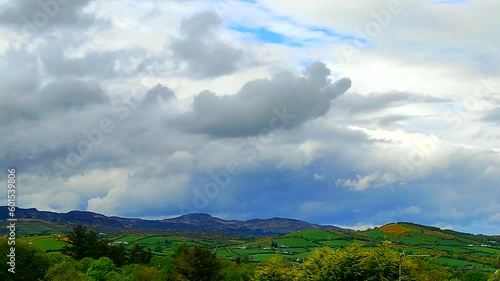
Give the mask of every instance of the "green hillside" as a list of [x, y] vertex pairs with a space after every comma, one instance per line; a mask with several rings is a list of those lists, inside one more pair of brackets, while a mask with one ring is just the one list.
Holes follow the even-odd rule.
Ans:
[[[362, 243], [365, 250], [374, 250], [385, 245], [405, 254], [410, 258], [419, 258], [423, 259], [436, 258], [444, 265], [455, 268], [472, 267], [485, 271], [491, 272], [500, 267], [500, 236], [473, 235], [440, 229], [408, 223], [395, 223], [364, 231], [339, 232], [320, 229], [314, 229], [289, 233], [283, 236], [263, 237], [242, 237], [242, 239], [232, 239], [206, 233], [193, 235], [189, 233], [170, 235], [129, 234], [122, 236], [108, 237], [110, 243], [122, 244], [129, 248], [139, 245], [148, 249], [157, 255], [165, 256], [171, 254], [174, 248], [180, 244], [191, 246], [196, 245], [203, 248], [216, 250], [218, 257], [246, 262], [259, 262], [267, 260], [274, 256], [281, 256], [292, 261], [301, 261], [305, 258], [316, 248], [323, 247], [340, 248], [356, 242]], [[64, 247], [64, 235], [31, 235], [19, 239], [27, 241], [43, 250], [56, 251]], [[414, 257], [410, 255], [427, 255], [430, 257]]]

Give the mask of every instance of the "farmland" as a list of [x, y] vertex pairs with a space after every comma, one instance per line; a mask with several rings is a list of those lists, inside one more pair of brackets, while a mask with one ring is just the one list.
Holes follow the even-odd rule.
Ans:
[[[292, 261], [301, 261], [305, 258], [315, 249], [321, 247], [341, 248], [356, 242], [362, 243], [364, 249], [371, 251], [384, 245], [409, 255], [427, 255], [431, 258], [438, 258], [439, 262], [444, 265], [457, 268], [470, 266], [490, 272], [499, 267], [500, 247], [498, 237], [473, 236], [466, 234], [455, 233], [451, 234], [428, 227], [402, 223], [388, 225], [375, 229], [364, 231], [346, 232], [315, 229], [293, 232], [282, 236], [260, 237], [250, 237], [239, 239], [223, 238], [219, 236], [179, 234], [165, 235], [140, 233], [108, 237], [109, 243], [117, 245], [123, 245], [128, 248], [138, 245], [151, 251], [154, 255], [165, 256], [172, 254], [176, 247], [182, 244], [215, 250], [219, 258], [235, 260], [252, 263], [265, 261], [274, 256], [280, 256]], [[19, 239], [31, 243], [45, 251], [59, 251], [65, 244], [64, 235], [59, 234], [27, 236]], [[409, 256], [407, 258], [418, 258]], [[428, 257], [419, 257], [425, 259]]]

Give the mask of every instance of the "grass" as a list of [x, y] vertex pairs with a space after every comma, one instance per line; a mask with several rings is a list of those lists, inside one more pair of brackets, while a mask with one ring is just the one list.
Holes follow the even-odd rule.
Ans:
[[466, 248], [462, 248], [449, 246], [436, 246], [435, 249], [450, 252], [454, 254], [469, 253], [471, 252], [471, 250]]
[[288, 238], [283, 238], [275, 240], [278, 244], [278, 245], [282, 246], [282, 245], [290, 247], [316, 247], [319, 245], [318, 244], [302, 238], [297, 238], [289, 237], [291, 238], [286, 237]]
[[[174, 248], [180, 244], [196, 245], [206, 248], [217, 249], [217, 257], [231, 259], [238, 257], [248, 256], [251, 261], [264, 261], [274, 256], [280, 256], [288, 259], [295, 258], [306, 258], [318, 247], [326, 246], [335, 248], [344, 247], [356, 241], [363, 243], [366, 251], [377, 251], [384, 240], [392, 241], [391, 247], [399, 251], [404, 251], [409, 254], [428, 254], [434, 257], [439, 256], [442, 263], [452, 267], [462, 267], [470, 264], [486, 271], [492, 269], [479, 263], [487, 264], [494, 257], [500, 255], [500, 247], [481, 247], [477, 246], [469, 247], [469, 244], [478, 245], [482, 244], [483, 236], [474, 241], [475, 236], [455, 234], [451, 236], [447, 234], [441, 234], [434, 230], [425, 229], [418, 226], [400, 224], [389, 227], [355, 232], [335, 232], [318, 229], [294, 232], [280, 237], [258, 237], [245, 240], [230, 239], [226, 240], [222, 238], [216, 240], [175, 236], [148, 235], [144, 234], [122, 236], [110, 239], [117, 241], [128, 242], [128, 247], [132, 247], [137, 244], [154, 250], [157, 244], [161, 246], [161, 251], [154, 254], [163, 255], [172, 253]], [[55, 235], [33, 235], [35, 236], [19, 237], [19, 241], [30, 242], [42, 250], [59, 250], [66, 244]], [[27, 230], [32, 231], [48, 231], [49, 227], [37, 225]], [[272, 241], [283, 247], [274, 251], [262, 248], [270, 248]], [[244, 245], [248, 246], [245, 250], [237, 247]], [[290, 254], [283, 254], [286, 250]], [[170, 242], [165, 245], [165, 241]]]
[[332, 240], [330, 241], [321, 241], [320, 243], [323, 245], [335, 247], [341, 247], [346, 246], [352, 243], [353, 243], [353, 241], [341, 240]]
[[341, 237], [340, 235], [329, 231], [318, 229], [311, 229], [313, 230], [309, 230], [294, 232], [286, 235], [283, 237], [296, 237], [303, 238], [309, 240], [330, 240], [337, 239]]
[[63, 248], [67, 243], [57, 240], [54, 238], [44, 238], [42, 239], [38, 239], [32, 242], [32, 244], [44, 251], [49, 250], [59, 250]]

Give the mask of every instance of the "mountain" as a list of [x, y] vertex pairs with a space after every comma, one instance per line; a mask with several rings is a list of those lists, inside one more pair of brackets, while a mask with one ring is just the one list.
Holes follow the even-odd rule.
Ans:
[[[147, 220], [134, 218], [110, 217], [101, 214], [85, 211], [71, 211], [67, 213], [60, 213], [45, 211], [40, 211], [34, 208], [25, 209], [21, 208], [16, 208], [16, 217], [21, 220], [18, 223], [20, 234], [24, 232], [36, 232], [30, 234], [40, 234], [44, 233], [60, 232], [60, 229], [68, 229], [67, 226], [72, 225], [81, 224], [93, 227], [98, 231], [111, 233], [122, 232], [154, 232], [177, 231], [212, 232], [223, 232], [235, 234], [272, 235], [289, 233], [295, 231], [311, 229], [320, 229], [342, 231], [348, 231], [338, 227], [326, 225], [319, 225], [293, 219], [282, 218], [260, 219], [254, 219], [245, 221], [231, 220], [225, 220], [206, 214], [201, 213], [189, 214], [178, 217], [160, 220]], [[0, 219], [5, 221], [8, 217], [8, 211], [6, 206], [0, 206]], [[30, 228], [33, 231], [22, 231]], [[0, 234], [4, 234], [5, 230], [1, 230]]]

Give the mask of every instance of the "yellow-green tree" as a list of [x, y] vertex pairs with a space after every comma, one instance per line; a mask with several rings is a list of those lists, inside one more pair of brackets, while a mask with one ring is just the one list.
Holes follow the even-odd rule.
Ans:
[[489, 281], [500, 281], [500, 270], [498, 270], [493, 274], [492, 274], [488, 280]]
[[296, 280], [297, 275], [294, 269], [289, 267], [284, 259], [280, 257], [273, 257], [264, 263], [264, 265], [255, 272], [255, 276], [253, 280], [256, 281], [291, 281]]
[[337, 278], [336, 261], [337, 261], [336, 256], [339, 252], [336, 252], [330, 248], [326, 247], [322, 247], [314, 251], [313, 251], [303, 264], [300, 267], [298, 275], [298, 281], [312, 281], [335, 280], [339, 278]]

